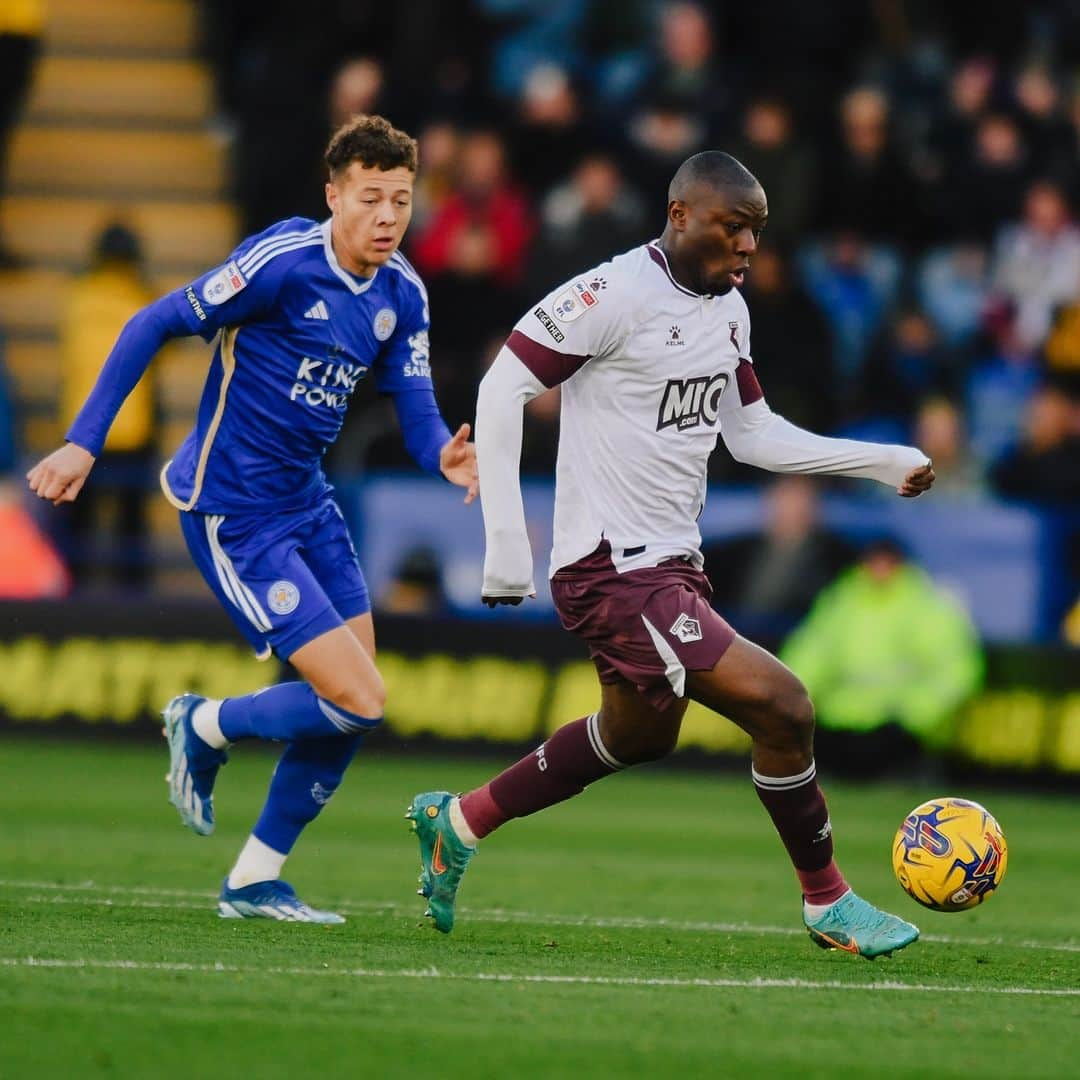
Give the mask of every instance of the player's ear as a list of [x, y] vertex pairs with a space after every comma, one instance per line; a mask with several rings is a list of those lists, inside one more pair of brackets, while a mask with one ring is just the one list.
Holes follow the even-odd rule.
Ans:
[[328, 181], [325, 186], [325, 194], [327, 205], [332, 214], [336, 212], [338, 193], [337, 187], [333, 181]]
[[680, 200], [670, 200], [668, 208], [668, 215], [670, 223], [678, 230], [683, 230], [686, 226], [687, 213], [686, 204]]

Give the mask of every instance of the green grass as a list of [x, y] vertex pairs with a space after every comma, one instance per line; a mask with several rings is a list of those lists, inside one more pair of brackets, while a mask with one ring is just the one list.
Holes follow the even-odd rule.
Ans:
[[215, 890], [258, 810], [272, 758], [241, 746], [219, 781], [217, 835], [203, 840], [182, 829], [166, 799], [164, 746], [41, 742], [3, 737], [0, 754], [0, 1077], [301, 1077], [717, 1076], [732, 1077], [1056, 1077], [1072, 1074], [1080, 1047], [1080, 863], [1076, 858], [1077, 803], [1066, 799], [964, 790], [994, 811], [1010, 840], [1010, 875], [985, 907], [956, 916], [924, 912], [898, 890], [888, 862], [891, 837], [906, 811], [938, 790], [828, 785], [840, 864], [861, 894], [918, 922], [925, 938], [895, 958], [871, 962], [814, 948], [800, 927], [796, 880], [746, 777], [643, 770], [605, 781], [580, 798], [490, 837], [465, 877], [457, 930], [446, 938], [428, 928], [415, 889], [418, 858], [402, 816], [413, 791], [434, 787], [467, 788], [493, 772], [491, 763], [391, 755], [374, 746], [357, 761], [339, 795], [301, 843], [287, 874], [308, 901], [347, 912], [345, 927], [224, 921], [214, 915]]

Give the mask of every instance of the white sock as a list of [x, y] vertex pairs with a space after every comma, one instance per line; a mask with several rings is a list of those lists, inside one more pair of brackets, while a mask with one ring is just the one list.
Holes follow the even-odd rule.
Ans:
[[222, 701], [214, 699], [207, 699], [196, 707], [192, 715], [192, 726], [195, 732], [205, 743], [216, 749], [225, 749], [229, 744], [221, 730], [219, 722], [219, 714]]
[[[834, 904], [818, 905], [809, 903], [804, 900], [803, 906], [804, 910], [804, 915], [811, 920], [819, 918]], [[840, 899], [849, 894], [852, 890], [848, 889]], [[838, 904], [839, 900], [833, 902]]]
[[248, 839], [228, 877], [228, 888], [240, 888], [258, 882], [274, 880], [279, 877], [287, 856], [272, 849], [252, 834]]
[[477, 847], [479, 840], [470, 828], [461, 810], [459, 797], [454, 797], [451, 802], [448, 813], [451, 824], [459, 840], [468, 847]]

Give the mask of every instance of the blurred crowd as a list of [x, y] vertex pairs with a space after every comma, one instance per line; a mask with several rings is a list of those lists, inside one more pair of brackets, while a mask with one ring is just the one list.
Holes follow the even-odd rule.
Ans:
[[[730, 150], [758, 176], [770, 198], [770, 223], [745, 289], [751, 307], [753, 351], [770, 404], [794, 421], [824, 432], [919, 443], [938, 463], [941, 487], [966, 498], [988, 493], [1063, 507], [1080, 497], [1080, 232], [1073, 220], [1080, 183], [1080, 9], [1073, 3], [859, 2], [811, 5], [789, 0], [743, 5], [665, 0], [473, 0], [462, 4], [420, 0], [398, 7], [316, 0], [270, 6], [234, 0], [206, 5], [207, 40], [215, 43], [224, 116], [235, 132], [237, 191], [249, 232], [296, 212], [322, 217], [320, 153], [327, 131], [353, 112], [381, 111], [421, 140], [421, 176], [406, 251], [429, 285], [440, 399], [452, 420], [471, 417], [476, 384], [498, 345], [526, 305], [567, 277], [662, 231], [669, 176], [685, 157], [708, 146]], [[553, 394], [533, 404], [524, 453], [526, 471], [551, 472], [558, 408]], [[715, 478], [754, 481], [718, 453]], [[313, 20], [328, 31], [296, 39], [296, 25]], [[375, 463], [394, 461], [389, 439], [375, 448]]]
[[[1035, 0], [1031, 3], [913, 0], [764, 1], [757, 4], [656, 0], [415, 0], [397, 6], [349, 0], [199, 0], [203, 54], [215, 72], [218, 124], [233, 148], [232, 177], [245, 235], [290, 215], [324, 216], [322, 151], [330, 131], [355, 112], [379, 112], [419, 138], [421, 166], [406, 253], [423, 275], [431, 297], [433, 368], [444, 413], [451, 425], [472, 418], [477, 384], [512, 325], [531, 302], [574, 274], [662, 232], [669, 178], [684, 157], [706, 148], [727, 149], [760, 178], [770, 200], [770, 222], [744, 289], [751, 310], [753, 355], [770, 405], [793, 421], [824, 433], [917, 444], [935, 460], [939, 489], [953, 499], [1015, 499], [1069, 515], [1080, 503], [1080, 4], [1068, 0]], [[818, 543], [811, 574], [805, 548], [769, 547], [746, 566], [742, 597], [717, 598], [767, 622], [783, 579], [802, 597], [781, 623], [804, 617], [814, 594], [853, 558], [805, 526], [799, 543]], [[341, 472], [406, 463], [391, 411], [383, 402], [360, 398], [328, 463]], [[123, 485], [141, 480], [154, 453], [150, 437], [139, 435], [114, 451], [120, 530], [133, 580], [145, 573], [141, 506]], [[528, 407], [522, 471], [550, 477], [557, 443], [558, 391], [551, 391]], [[430, 592], [430, 557], [418, 558], [399, 584], [410, 605]], [[751, 485], [768, 481], [717, 453], [713, 479]], [[120, 268], [115, 234], [98, 253], [85, 290]], [[1070, 571], [1080, 583], [1079, 539]]]

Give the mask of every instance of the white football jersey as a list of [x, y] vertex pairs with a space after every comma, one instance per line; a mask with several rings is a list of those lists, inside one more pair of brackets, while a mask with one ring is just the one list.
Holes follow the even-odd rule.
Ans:
[[686, 555], [701, 565], [698, 519], [705, 501], [707, 462], [726, 414], [762, 398], [750, 357], [750, 325], [747, 304], [736, 289], [722, 296], [698, 295], [677, 283], [658, 244], [654, 242], [613, 258], [548, 295], [518, 322], [506, 345], [545, 386], [563, 386], [551, 573], [591, 553], [604, 538], [610, 542], [614, 564], [621, 571], [654, 565], [669, 556]]

